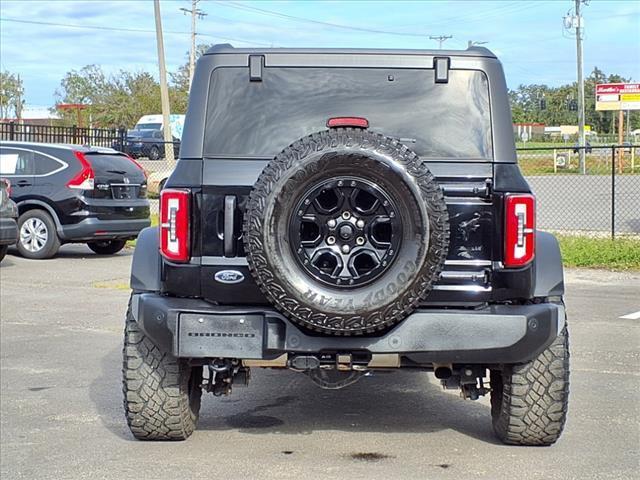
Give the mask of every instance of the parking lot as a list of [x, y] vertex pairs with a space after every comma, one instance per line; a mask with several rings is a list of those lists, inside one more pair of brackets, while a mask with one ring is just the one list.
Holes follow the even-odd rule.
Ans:
[[127, 278], [132, 256], [131, 249], [113, 257], [94, 256], [85, 246], [65, 246], [54, 260], [32, 262], [9, 254], [0, 268], [1, 366], [1, 478], [6, 479], [72, 479], [297, 478], [391, 479], [432, 478], [630, 478], [638, 476], [640, 439], [640, 320], [618, 318], [640, 310], [640, 274], [567, 271], [568, 287], [567, 303], [571, 328], [572, 365], [570, 415], [564, 436], [551, 448], [508, 447], [498, 443], [492, 434], [488, 397], [476, 402], [461, 400], [455, 391], [443, 391], [432, 377], [422, 373], [376, 374], [345, 390], [321, 391], [301, 374], [256, 370], [249, 388], [238, 388], [227, 398], [204, 396], [199, 429], [188, 441], [180, 443], [153, 443], [133, 441], [122, 414], [120, 374], [123, 319], [128, 299]]

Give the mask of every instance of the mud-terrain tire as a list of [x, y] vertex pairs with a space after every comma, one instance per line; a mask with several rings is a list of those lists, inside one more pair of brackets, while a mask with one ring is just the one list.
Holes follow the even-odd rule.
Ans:
[[55, 223], [52, 217], [46, 211], [38, 209], [33, 209], [27, 211], [21, 215], [18, 220], [18, 228], [19, 236], [17, 242], [17, 248], [21, 256], [31, 259], [47, 259], [55, 256], [60, 247], [61, 243], [58, 237]]
[[126, 244], [126, 240], [103, 240], [101, 241], [96, 241], [88, 242], [87, 245], [93, 252], [99, 255], [112, 255], [120, 251], [124, 248]]
[[569, 347], [567, 324], [549, 347], [532, 360], [524, 364], [506, 366], [502, 371], [494, 370], [490, 371], [491, 397], [491, 410], [494, 431], [500, 440], [509, 445], [542, 446], [551, 445], [557, 441], [563, 430], [567, 416], [569, 389]]
[[192, 434], [198, 421], [201, 399], [202, 367], [192, 367], [184, 360], [173, 357], [170, 353], [162, 352], [140, 329], [128, 310], [124, 335], [123, 360], [123, 383], [124, 409], [128, 425], [134, 437], [140, 440], [185, 440]]
[[[412, 312], [438, 279], [446, 258], [449, 244], [449, 220], [443, 193], [427, 166], [414, 152], [395, 139], [360, 129], [340, 128], [313, 134], [299, 140], [283, 150], [264, 169], [251, 192], [244, 217], [243, 236], [249, 268], [259, 287], [272, 304], [291, 320], [308, 329], [331, 335], [360, 335], [382, 330], [399, 322]], [[399, 246], [392, 261], [387, 262], [383, 271], [369, 283], [352, 287], [328, 286], [308, 273], [296, 255], [290, 235], [293, 218], [300, 211], [298, 206], [308, 192], [338, 178], [352, 178], [380, 189], [390, 200], [390, 205], [397, 205], [397, 221], [401, 223]]]

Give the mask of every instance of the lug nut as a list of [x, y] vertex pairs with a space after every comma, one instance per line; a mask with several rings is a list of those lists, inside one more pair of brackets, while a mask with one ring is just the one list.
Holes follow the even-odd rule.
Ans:
[[341, 249], [344, 254], [349, 253], [350, 249], [348, 245], [343, 245]]
[[364, 245], [365, 241], [364, 237], [358, 237], [356, 240], [356, 244], [360, 246], [363, 245]]
[[335, 228], [336, 224], [336, 221], [333, 219], [329, 219], [327, 223], [328, 227], [333, 228]]
[[345, 183], [341, 180], [340, 180], [337, 182], [338, 186], [343, 186], [343, 183]]
[[331, 236], [329, 236], [326, 241], [328, 245], [332, 245], [335, 244], [335, 237]]
[[346, 220], [347, 220], [351, 217], [351, 213], [348, 211], [344, 211], [342, 214], [342, 218]]
[[365, 224], [364, 220], [360, 219], [356, 222], [357, 227], [361, 229], [364, 228]]

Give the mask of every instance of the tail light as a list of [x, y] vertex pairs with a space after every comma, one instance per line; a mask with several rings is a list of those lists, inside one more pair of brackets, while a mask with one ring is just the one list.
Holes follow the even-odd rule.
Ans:
[[190, 242], [189, 221], [190, 195], [188, 190], [168, 189], [161, 190], [160, 203], [160, 244], [161, 254], [168, 260], [175, 262], [187, 262], [190, 257]]
[[533, 260], [535, 253], [535, 199], [533, 195], [529, 194], [510, 194], [505, 196], [505, 241], [504, 264], [507, 267], [518, 267], [526, 265]]
[[95, 178], [93, 169], [89, 161], [83, 153], [75, 150], [73, 153], [78, 160], [81, 166], [81, 171], [66, 184], [68, 188], [84, 190], [94, 190]]

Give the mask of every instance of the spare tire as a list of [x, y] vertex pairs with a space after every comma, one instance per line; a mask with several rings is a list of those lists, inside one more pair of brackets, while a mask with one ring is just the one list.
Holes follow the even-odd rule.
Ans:
[[299, 325], [324, 334], [355, 335], [375, 332], [396, 324], [412, 312], [438, 279], [447, 255], [449, 240], [449, 219], [442, 191], [427, 167], [415, 153], [395, 139], [361, 129], [341, 128], [313, 134], [288, 146], [268, 164], [259, 177], [250, 195], [244, 218], [244, 244], [250, 271], [264, 294], [277, 309]]

